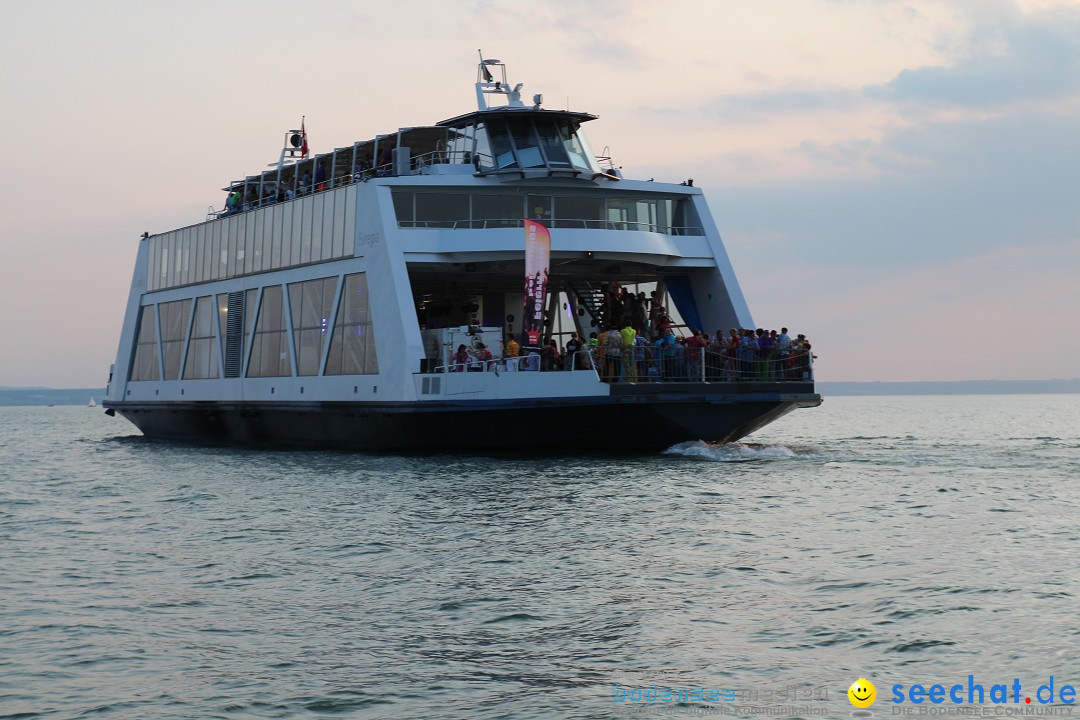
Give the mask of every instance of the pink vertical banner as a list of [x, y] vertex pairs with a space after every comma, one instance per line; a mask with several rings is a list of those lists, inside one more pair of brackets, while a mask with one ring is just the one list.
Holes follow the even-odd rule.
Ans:
[[539, 350], [543, 332], [550, 259], [550, 232], [542, 223], [524, 219], [525, 239], [525, 293], [523, 318], [524, 346]]

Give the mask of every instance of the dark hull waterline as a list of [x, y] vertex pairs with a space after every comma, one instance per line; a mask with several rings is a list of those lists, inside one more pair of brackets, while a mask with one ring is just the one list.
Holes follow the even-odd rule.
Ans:
[[119, 402], [106, 405], [132, 422], [149, 438], [235, 444], [379, 451], [418, 450], [448, 450], [471, 451], [523, 449], [533, 451], [556, 449], [630, 453], [658, 451], [684, 441], [734, 442], [798, 407], [819, 405], [820, 396], [810, 392], [723, 392], [717, 387], [687, 389], [670, 385], [614, 387], [612, 396], [599, 398], [557, 398], [540, 400], [385, 403], [359, 402]]

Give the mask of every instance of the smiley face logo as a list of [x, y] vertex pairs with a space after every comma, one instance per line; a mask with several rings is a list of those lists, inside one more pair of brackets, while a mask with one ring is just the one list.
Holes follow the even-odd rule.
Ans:
[[860, 678], [848, 688], [848, 697], [853, 706], [860, 708], [866, 708], [873, 704], [876, 699], [876, 689], [874, 685], [864, 678]]

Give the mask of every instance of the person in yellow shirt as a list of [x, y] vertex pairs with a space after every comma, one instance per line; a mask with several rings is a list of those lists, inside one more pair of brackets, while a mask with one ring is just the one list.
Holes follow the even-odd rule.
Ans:
[[637, 332], [632, 326], [629, 321], [620, 332], [622, 343], [623, 352], [622, 379], [627, 382], [636, 382], [637, 378], [636, 365], [634, 355]]
[[504, 348], [504, 357], [506, 361], [507, 370], [517, 370], [518, 366], [520, 351], [520, 345], [511, 334], [506, 341]]

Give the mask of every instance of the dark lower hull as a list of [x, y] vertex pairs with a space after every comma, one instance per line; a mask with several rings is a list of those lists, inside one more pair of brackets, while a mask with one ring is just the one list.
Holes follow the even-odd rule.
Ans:
[[380, 451], [413, 450], [540, 450], [557, 449], [629, 453], [661, 450], [683, 441], [731, 442], [741, 438], [798, 407], [813, 407], [821, 402], [810, 384], [804, 392], [791, 393], [794, 387], [763, 386], [722, 388], [720, 384], [681, 386], [664, 384], [648, 386], [614, 386], [612, 397], [506, 401], [395, 403], [322, 402], [306, 403], [238, 403], [230, 402], [148, 403], [108, 402], [104, 405], [133, 422], [147, 437], [207, 442]]

